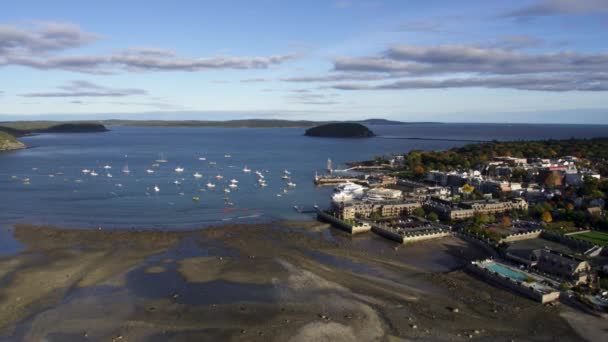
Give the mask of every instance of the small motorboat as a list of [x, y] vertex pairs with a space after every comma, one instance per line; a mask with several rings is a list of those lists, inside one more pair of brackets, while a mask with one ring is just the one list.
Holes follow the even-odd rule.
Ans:
[[200, 197], [196, 196], [194, 196], [193, 195], [192, 200], [196, 202], [200, 201]]
[[209, 188], [215, 188], [216, 185], [212, 183], [208, 183], [205, 185]]
[[147, 169], [146, 172], [149, 174], [151, 174], [155, 172], [155, 171], [151, 169]]
[[177, 167], [173, 170], [178, 173], [182, 173], [184, 170], [184, 168], [177, 166], [179, 167]]
[[193, 175], [194, 178], [202, 178], [203, 176], [201, 173], [197, 172], [196, 171]]
[[102, 168], [107, 169], [111, 169], [112, 167], [110, 165], [106, 165]]
[[245, 173], [249, 173], [251, 172], [251, 168], [250, 170], [247, 166], [245, 166], [242, 171]]
[[154, 191], [156, 192], [160, 192], [160, 188], [159, 187], [155, 185], [154, 187]]

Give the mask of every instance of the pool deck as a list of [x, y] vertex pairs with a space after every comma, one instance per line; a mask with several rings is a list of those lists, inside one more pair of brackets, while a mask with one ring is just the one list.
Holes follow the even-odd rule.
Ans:
[[[488, 259], [486, 260], [472, 262], [468, 269], [485, 280], [499, 284], [535, 300], [539, 301], [544, 304], [559, 299], [560, 292], [552, 287], [542, 284], [543, 278], [539, 276], [516, 268], [512, 266], [495, 260]], [[526, 279], [532, 279], [535, 281], [527, 282], [522, 280], [523, 276]], [[520, 275], [520, 277], [514, 277], [513, 274]]]

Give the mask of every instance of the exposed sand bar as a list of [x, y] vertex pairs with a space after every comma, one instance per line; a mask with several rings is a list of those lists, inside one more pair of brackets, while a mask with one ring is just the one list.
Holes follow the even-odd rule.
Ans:
[[155, 338], [162, 340], [283, 340], [306, 341], [326, 338], [333, 341], [384, 340], [393, 337], [438, 340], [459, 340], [474, 337], [503, 340], [540, 339], [576, 340], [581, 338], [561, 316], [563, 308], [541, 305], [482, 282], [460, 271], [463, 264], [484, 254], [462, 240], [449, 238], [405, 247], [370, 235], [354, 237], [313, 222], [290, 222], [265, 225], [222, 226], [184, 232], [77, 230], [22, 225], [15, 227], [14, 237], [26, 247], [20, 254], [0, 259], [0, 340], [144, 340]]

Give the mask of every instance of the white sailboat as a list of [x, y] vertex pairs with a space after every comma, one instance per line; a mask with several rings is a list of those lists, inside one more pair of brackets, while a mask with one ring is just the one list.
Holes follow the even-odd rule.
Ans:
[[168, 162], [164, 154], [165, 153], [160, 153], [159, 155], [159, 159], [156, 160], [157, 163], [166, 163]]
[[250, 170], [247, 166], [245, 166], [242, 171], [245, 173], [249, 173], [251, 172], [251, 168]]
[[125, 165], [122, 170], [123, 173], [127, 174], [131, 173], [130, 172], [128, 165], [129, 164], [125, 164]]
[[112, 167], [110, 165], [106, 165], [102, 168], [107, 169], [111, 169]]

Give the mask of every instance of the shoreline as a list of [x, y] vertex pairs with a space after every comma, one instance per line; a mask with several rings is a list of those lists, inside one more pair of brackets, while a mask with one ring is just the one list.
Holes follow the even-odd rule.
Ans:
[[[486, 284], [464, 273], [461, 268], [468, 260], [480, 257], [480, 251], [462, 240], [451, 238], [404, 246], [370, 235], [354, 237], [313, 220], [301, 222], [285, 221], [268, 224], [229, 224], [185, 231], [129, 230], [93, 230], [21, 225], [14, 228], [15, 237], [25, 248], [14, 256], [0, 257], [0, 302], [0, 339], [82, 338], [103, 339], [123, 338], [137, 340], [150, 338], [280, 340], [306, 340], [323, 338], [355, 340], [402, 338], [422, 338], [438, 340], [464, 339], [469, 335], [490, 338], [495, 337], [520, 339], [540, 333], [546, 338], [580, 338], [566, 323], [559, 308], [540, 305], [504, 290]], [[539, 333], [529, 322], [540, 321], [541, 315], [547, 328]]]

